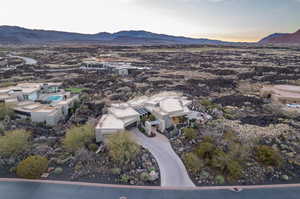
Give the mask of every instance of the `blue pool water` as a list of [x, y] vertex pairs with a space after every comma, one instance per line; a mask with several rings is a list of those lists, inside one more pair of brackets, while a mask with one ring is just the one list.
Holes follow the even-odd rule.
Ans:
[[64, 98], [61, 96], [51, 96], [47, 98], [47, 101], [60, 101]]

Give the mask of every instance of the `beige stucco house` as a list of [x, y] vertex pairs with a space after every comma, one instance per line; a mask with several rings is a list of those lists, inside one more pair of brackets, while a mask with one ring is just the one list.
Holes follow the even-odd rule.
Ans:
[[98, 123], [96, 127], [96, 137], [97, 141], [101, 141], [105, 136], [120, 132], [131, 127], [137, 126], [140, 122], [142, 117], [146, 115], [152, 114], [156, 120], [151, 122], [146, 122], [145, 127], [146, 133], [149, 134], [152, 129], [152, 125], [155, 125], [155, 127], [158, 131], [162, 132], [176, 124], [178, 117], [186, 116], [191, 113], [188, 107], [192, 102], [180, 94], [168, 92], [166, 93], [162, 93], [149, 97], [145, 96], [137, 98], [131, 100], [126, 103], [116, 104], [112, 104], [110, 108], [108, 109], [108, 113], [102, 116]]
[[60, 89], [61, 83], [21, 83], [14, 86], [4, 88], [0, 88], [0, 102], [12, 104], [14, 110], [17, 116], [23, 118], [29, 118], [33, 122], [44, 123], [50, 126], [56, 125], [59, 121], [64, 119], [69, 113], [69, 109], [73, 107], [75, 102], [79, 100], [79, 95], [73, 95], [69, 92], [65, 92], [61, 87]]

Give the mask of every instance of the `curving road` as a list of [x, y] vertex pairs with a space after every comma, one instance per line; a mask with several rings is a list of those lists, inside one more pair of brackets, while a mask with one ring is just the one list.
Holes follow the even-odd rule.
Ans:
[[25, 62], [25, 64], [29, 65], [33, 65], [37, 64], [37, 61], [35, 59], [27, 57], [19, 56], [11, 54], [10, 54], [7, 56], [19, 58], [24, 60]]
[[137, 129], [133, 129], [132, 131], [137, 142], [145, 148], [149, 150], [156, 159], [159, 166], [161, 178], [161, 186], [174, 187], [193, 187], [195, 186], [189, 177], [185, 167], [181, 160], [178, 156], [174, 151], [171, 146], [168, 139], [164, 136], [160, 134], [152, 138], [147, 137], [143, 134]]

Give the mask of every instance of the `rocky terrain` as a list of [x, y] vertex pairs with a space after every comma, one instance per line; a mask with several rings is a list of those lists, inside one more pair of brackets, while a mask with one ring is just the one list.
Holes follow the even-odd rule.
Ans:
[[[157, 166], [151, 154], [144, 150], [138, 155], [137, 165], [131, 165], [126, 168], [111, 170], [114, 166], [110, 165], [104, 150], [99, 157], [88, 151], [82, 151], [78, 154], [74, 155], [63, 153], [57, 143], [64, 135], [67, 129], [73, 125], [96, 121], [107, 110], [107, 106], [113, 102], [126, 101], [136, 96], [147, 95], [164, 91], [176, 91], [181, 92], [195, 102], [193, 108], [213, 117], [195, 127], [196, 134], [188, 141], [183, 132], [176, 136], [168, 136], [171, 140], [174, 149], [184, 161], [195, 184], [200, 185], [225, 184], [240, 184], [291, 183], [300, 181], [300, 131], [300, 117], [283, 112], [268, 101], [259, 97], [259, 90], [263, 85], [276, 84], [285, 84], [300, 85], [300, 48], [295, 46], [291, 47], [281, 47], [251, 46], [246, 45], [234, 46], [193, 45], [187, 46], [125, 46], [66, 45], [42, 47], [34, 46], [0, 48], [0, 57], [6, 58], [9, 52], [15, 52], [19, 55], [33, 58], [37, 60], [39, 64], [33, 65], [21, 64], [16, 69], [0, 71], [0, 85], [6, 85], [17, 82], [28, 81], [39, 82], [62, 81], [65, 88], [71, 87], [85, 89], [81, 92], [82, 104], [71, 117], [54, 128], [39, 126], [23, 121], [17, 120], [1, 121], [2, 129], [9, 130], [20, 128], [24, 128], [31, 131], [37, 148], [28, 153], [49, 152], [52, 159], [50, 167], [54, 171], [58, 168], [62, 168], [61, 176], [52, 175], [50, 170], [49, 179], [62, 179], [66, 177], [71, 180], [133, 184], [157, 184], [159, 179], [143, 182], [137, 180], [139, 175], [145, 171], [149, 171], [152, 167], [157, 171]], [[138, 70], [131, 72], [128, 76], [124, 76], [96, 71], [83, 71], [79, 69], [81, 59], [95, 57], [106, 60], [130, 62], [133, 66], [150, 67], [150, 70]], [[258, 160], [258, 154], [254, 153], [258, 146], [266, 146], [270, 147], [279, 154], [282, 160], [277, 164], [264, 164]], [[215, 150], [204, 157], [200, 152], [198, 165], [200, 169], [190, 169], [185, 158], [187, 153], [193, 153], [202, 145], [209, 145]], [[232, 177], [227, 173], [233, 172], [227, 164], [221, 170], [219, 165], [213, 165], [215, 154], [219, 154], [217, 158], [225, 154], [230, 154], [229, 160], [236, 163], [240, 169]], [[0, 176], [10, 176], [9, 171], [17, 161], [12, 159], [9, 166], [1, 170]], [[11, 65], [18, 65], [20, 61], [8, 58]], [[238, 154], [234, 147], [240, 148], [244, 145], [243, 154]], [[44, 139], [48, 143], [47, 148], [38, 143]], [[76, 161], [80, 156], [89, 157], [89, 160]], [[88, 168], [83, 173], [82, 168]], [[128, 179], [125, 175], [133, 177]]]

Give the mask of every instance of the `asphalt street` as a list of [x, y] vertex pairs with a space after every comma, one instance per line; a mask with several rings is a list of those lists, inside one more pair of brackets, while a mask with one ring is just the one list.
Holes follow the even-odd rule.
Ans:
[[32, 182], [0, 182], [0, 198], [3, 199], [118, 199], [122, 198], [133, 199], [300, 199], [300, 187], [276, 188], [248, 189], [243, 190], [240, 192], [236, 192], [229, 190], [210, 189], [206, 190], [161, 190], [157, 189], [153, 190], [152, 189], [109, 187], [93, 186], [81, 185], [59, 184]]

